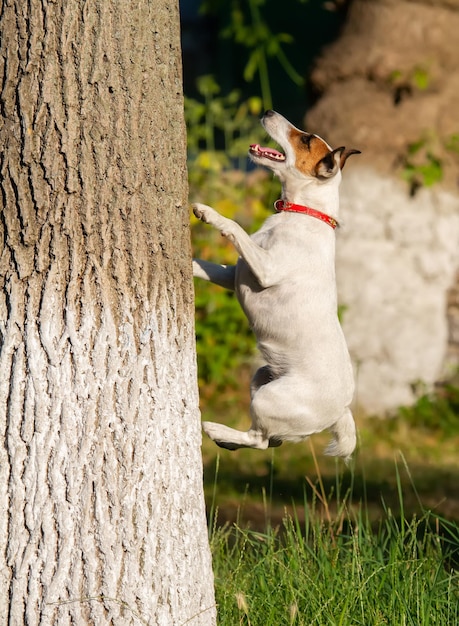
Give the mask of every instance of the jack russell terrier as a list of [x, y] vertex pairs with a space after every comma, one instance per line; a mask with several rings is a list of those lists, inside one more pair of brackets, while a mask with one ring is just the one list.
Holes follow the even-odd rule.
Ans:
[[319, 136], [301, 131], [276, 112], [268, 110], [261, 119], [262, 126], [280, 146], [284, 153], [257, 145], [250, 145], [249, 155], [254, 162], [272, 170], [282, 183], [282, 198], [275, 203], [277, 214], [269, 217], [258, 231], [250, 237], [238, 224], [205, 205], [197, 203], [192, 206], [196, 217], [216, 228], [233, 243], [240, 256], [236, 266], [219, 265], [202, 260], [193, 260], [193, 275], [235, 291], [257, 339], [258, 346], [266, 364], [255, 372], [251, 385], [251, 428], [244, 432], [213, 422], [203, 422], [203, 429], [219, 446], [232, 450], [243, 447], [263, 449], [288, 441], [297, 442], [328, 428], [334, 437], [324, 453], [349, 459], [356, 446], [355, 426], [350, 407], [354, 391], [353, 371], [345, 339], [338, 319], [335, 273], [335, 229], [338, 225], [340, 173], [348, 157], [361, 151], [341, 147], [334, 150]]

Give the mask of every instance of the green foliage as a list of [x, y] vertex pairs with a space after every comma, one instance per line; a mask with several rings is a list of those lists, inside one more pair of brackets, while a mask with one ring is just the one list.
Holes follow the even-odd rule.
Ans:
[[[419, 187], [429, 187], [442, 181], [444, 176], [444, 172], [445, 168], [444, 163], [448, 156], [457, 159], [459, 152], [459, 134], [456, 133], [442, 139], [434, 133], [430, 132], [425, 134], [416, 141], [409, 144], [403, 159], [402, 176], [409, 184], [413, 195]], [[442, 157], [438, 156], [442, 153]]]
[[[212, 76], [203, 76], [198, 79], [197, 87], [201, 100], [185, 98], [185, 113], [188, 135], [189, 202], [201, 201], [211, 205], [225, 216], [236, 220], [247, 230], [256, 230], [272, 211], [271, 207], [278, 194], [279, 185], [263, 170], [247, 171], [249, 143], [262, 143], [266, 134], [259, 122], [262, 105], [260, 98], [253, 97], [243, 101], [237, 90], [221, 96], [219, 86]], [[196, 284], [196, 330], [198, 363], [201, 397], [208, 398], [226, 388], [235, 387], [243, 369], [249, 368], [255, 349], [255, 340], [235, 295], [217, 286], [199, 280]], [[194, 257], [224, 264], [236, 264], [237, 256], [233, 246], [216, 231], [192, 218], [191, 226]]]
[[[249, 143], [261, 142], [264, 134], [257, 116], [261, 109], [261, 102], [257, 97], [242, 102], [238, 92], [234, 91], [226, 96], [220, 96], [220, 90], [213, 77], [205, 76], [198, 81], [198, 89], [203, 99], [203, 103], [187, 97], [185, 111], [188, 130], [190, 202], [201, 201], [211, 205], [224, 215], [237, 221], [248, 230], [258, 228], [271, 212], [269, 208], [278, 194], [278, 186], [267, 173], [261, 170], [247, 172]], [[211, 397], [213, 393], [236, 385], [242, 368], [248, 368], [255, 350], [255, 340], [244, 315], [234, 294], [212, 284], [198, 281], [196, 285], [196, 328], [199, 380], [202, 397]], [[193, 217], [191, 224], [194, 257], [224, 264], [235, 264], [238, 258], [233, 246], [216, 231], [201, 223]]]
[[421, 91], [425, 91], [429, 87], [431, 80], [430, 72], [426, 68], [422, 67], [416, 67], [413, 72], [412, 79], [413, 84], [417, 87], [417, 89]]
[[[255, 339], [244, 314], [234, 294], [210, 283], [202, 281], [195, 281], [196, 330], [199, 378], [201, 396], [209, 398], [214, 392], [236, 386], [243, 368], [249, 368], [255, 352]], [[219, 169], [214, 177], [209, 177], [202, 165], [195, 168], [190, 189], [191, 201], [200, 200], [211, 203], [222, 214], [237, 221], [247, 230], [256, 230], [271, 212], [270, 207], [277, 193], [267, 172], [259, 170], [248, 173], [238, 170]], [[194, 256], [222, 264], [234, 264], [237, 260], [237, 254], [232, 245], [215, 230], [192, 217], [191, 227]], [[210, 161], [215, 156], [209, 152]], [[208, 180], [206, 186], [202, 186], [204, 180]], [[205, 189], [205, 198], [201, 197]]]
[[198, 79], [197, 88], [202, 101], [185, 96], [185, 118], [187, 126], [188, 151], [189, 157], [188, 164], [190, 180], [193, 189], [200, 185], [207, 186], [208, 178], [219, 176], [223, 170], [233, 168], [246, 170], [248, 143], [260, 142], [265, 134], [259, 122], [259, 117], [262, 111], [262, 104], [260, 98], [254, 97], [242, 101], [238, 90], [234, 90], [226, 95], [220, 95], [220, 88], [213, 76], [205, 75]]
[[[273, 530], [270, 526], [262, 533], [236, 527], [214, 530], [211, 539], [220, 626], [239, 624], [282, 626], [338, 624], [344, 626], [391, 624], [434, 625], [443, 626], [459, 623], [459, 576], [456, 568], [459, 533], [457, 526], [427, 512], [420, 518], [405, 519], [403, 515], [395, 517], [389, 508], [377, 529], [373, 528], [363, 507], [354, 508], [346, 498], [337, 503], [337, 514], [325, 520], [315, 500], [304, 502], [305, 521], [301, 523], [297, 517], [286, 517], [281, 527]], [[328, 501], [322, 502], [328, 512]]]
[[445, 146], [447, 150], [453, 153], [458, 154], [459, 154], [459, 134], [452, 134], [447, 140]]
[[459, 386], [452, 384], [444, 384], [433, 392], [423, 392], [419, 397], [413, 406], [405, 407], [401, 407], [398, 411], [398, 417], [406, 421], [406, 423], [412, 426], [421, 427], [439, 433], [446, 437], [450, 435], [459, 433]]
[[[231, 0], [229, 15], [229, 24], [221, 33], [222, 37], [230, 39], [247, 50], [246, 64], [242, 74], [247, 82], [252, 82], [257, 75], [259, 79], [263, 105], [265, 109], [272, 109], [272, 93], [269, 76], [269, 59], [276, 59], [286, 73], [289, 79], [299, 86], [304, 83], [304, 79], [294, 68], [286, 56], [283, 45], [293, 43], [293, 37], [287, 33], [274, 33], [262, 14], [262, 10], [267, 0]], [[221, 0], [207, 0], [203, 5], [203, 11], [214, 12], [221, 4]]]
[[404, 166], [402, 172], [402, 176], [409, 184], [413, 193], [417, 188], [421, 186], [429, 187], [441, 181], [443, 177], [443, 167], [442, 162], [439, 157], [434, 154], [432, 146], [433, 141], [425, 136], [417, 141], [409, 144], [404, 162]]
[[197, 289], [196, 300], [196, 332], [200, 387], [201, 395], [210, 396], [216, 391], [235, 386], [242, 367], [250, 365], [250, 361], [254, 350], [254, 340], [238, 302], [234, 294], [214, 287]]
[[[459, 134], [455, 133], [448, 137], [440, 137], [435, 131], [431, 130], [423, 133], [419, 138], [408, 145], [402, 160], [402, 176], [409, 184], [411, 195], [415, 194], [420, 187], [430, 187], [442, 181], [451, 156], [459, 154]], [[404, 96], [429, 90], [432, 86], [433, 81], [432, 68], [426, 64], [393, 71], [388, 78], [388, 84], [394, 91], [394, 104], [399, 104]]]
[[389, 77], [389, 82], [393, 87], [402, 88], [409, 90], [413, 90], [424, 91], [428, 89], [431, 84], [432, 78], [431, 71], [425, 66], [417, 66], [404, 70], [394, 70]]

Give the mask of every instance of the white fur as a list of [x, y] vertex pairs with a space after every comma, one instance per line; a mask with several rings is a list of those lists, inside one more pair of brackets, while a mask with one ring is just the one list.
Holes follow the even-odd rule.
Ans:
[[[263, 449], [280, 444], [284, 441], [300, 441], [315, 433], [330, 429], [334, 437], [325, 453], [349, 458], [355, 447], [356, 439], [354, 422], [350, 408], [354, 390], [352, 366], [337, 314], [337, 300], [335, 278], [335, 232], [329, 225], [311, 216], [288, 212], [282, 212], [269, 217], [258, 232], [250, 236], [235, 222], [224, 217], [206, 205], [194, 204], [194, 213], [201, 220], [212, 225], [233, 243], [240, 256], [236, 266], [218, 265], [200, 260], [193, 260], [194, 275], [235, 291], [257, 338], [258, 345], [266, 364], [255, 373], [251, 387], [251, 428], [245, 433], [217, 423], [203, 422], [203, 429], [218, 445], [231, 449], [246, 447]], [[295, 128], [279, 114], [269, 110], [261, 120], [265, 128], [284, 150], [286, 160], [274, 161], [262, 156], [252, 157], [254, 161], [272, 169], [282, 182], [282, 199], [315, 208], [338, 220], [339, 204], [338, 189], [341, 178], [338, 153], [333, 172], [324, 177], [300, 172], [296, 167], [297, 150], [291, 142], [290, 131]]]

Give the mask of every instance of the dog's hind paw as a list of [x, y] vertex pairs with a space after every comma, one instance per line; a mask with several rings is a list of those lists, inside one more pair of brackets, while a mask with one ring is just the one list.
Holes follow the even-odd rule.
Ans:
[[241, 446], [237, 444], [230, 442], [221, 441], [217, 440], [214, 440], [214, 443], [221, 448], [226, 449], [232, 451], [239, 449]]
[[233, 434], [238, 432], [223, 425], [211, 422], [203, 422], [202, 427], [204, 431], [219, 447], [231, 450], [235, 450], [241, 447], [239, 442], [233, 440], [234, 438]]
[[247, 432], [242, 432], [224, 425], [212, 422], [203, 422], [202, 427], [204, 431], [218, 446], [231, 450], [235, 450], [239, 448], [247, 448], [268, 449], [269, 441], [261, 432], [250, 430]]

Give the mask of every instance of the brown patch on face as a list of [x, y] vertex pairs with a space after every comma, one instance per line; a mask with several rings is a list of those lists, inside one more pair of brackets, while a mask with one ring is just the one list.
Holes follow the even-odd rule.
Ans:
[[305, 175], [314, 176], [317, 163], [331, 151], [324, 141], [317, 136], [300, 131], [294, 128], [289, 131], [289, 140], [291, 145], [294, 150], [296, 157], [295, 165], [297, 169]]

